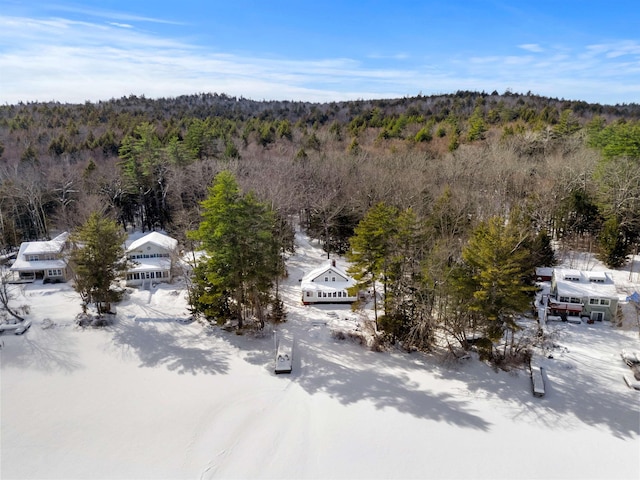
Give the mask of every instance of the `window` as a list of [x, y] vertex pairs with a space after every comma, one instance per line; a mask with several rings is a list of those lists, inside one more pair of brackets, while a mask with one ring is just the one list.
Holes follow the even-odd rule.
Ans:
[[333, 298], [336, 298], [337, 296], [337, 292], [333, 292]]
[[62, 270], [60, 269], [50, 269], [48, 270], [47, 271], [47, 275], [50, 277], [62, 276]]
[[572, 297], [571, 296], [570, 303], [579, 304], [581, 304], [582, 303], [580, 298]]
[[39, 261], [39, 255], [28, 255], [27, 257], [27, 261]]
[[570, 297], [562, 296], [560, 296], [559, 299], [560, 302], [565, 303], [570, 303]]
[[307, 291], [306, 293], [306, 297], [310, 297], [311, 296], [311, 292]]
[[600, 299], [600, 305], [605, 306], [609, 306], [610, 304], [610, 300], [608, 299]]
[[342, 292], [338, 292], [338, 297], [341, 298], [342, 296]]
[[332, 282], [335, 282], [336, 281], [336, 277], [332, 277]]
[[590, 298], [589, 300], [589, 304], [592, 305], [599, 305], [600, 301], [600, 299], [596, 298]]
[[328, 277], [325, 276], [324, 279], [325, 282], [328, 282]]
[[604, 278], [590, 278], [589, 281], [593, 283], [605, 283], [605, 282]]

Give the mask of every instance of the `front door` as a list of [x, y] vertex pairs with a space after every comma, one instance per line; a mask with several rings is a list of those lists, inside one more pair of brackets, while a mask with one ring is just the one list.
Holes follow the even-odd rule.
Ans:
[[597, 321], [603, 321], [604, 319], [604, 312], [600, 311], [592, 311], [591, 314], [591, 319]]

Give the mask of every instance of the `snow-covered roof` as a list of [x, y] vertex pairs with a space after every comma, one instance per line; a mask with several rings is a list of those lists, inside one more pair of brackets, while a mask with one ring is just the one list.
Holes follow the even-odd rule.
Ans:
[[46, 241], [22, 242], [18, 256], [29, 254], [29, 255], [33, 255], [51, 253], [59, 253], [63, 250], [64, 245], [68, 238], [69, 234], [67, 231], [59, 235], [52, 240]]
[[131, 252], [137, 250], [141, 248], [148, 243], [150, 243], [169, 251], [174, 250], [178, 244], [177, 240], [167, 235], [157, 232], [151, 232], [146, 235], [137, 239], [129, 245], [126, 252]]
[[[350, 288], [356, 283], [346, 272], [343, 268], [336, 266], [333, 261], [308, 272], [303, 278], [301, 282], [301, 289], [305, 291], [341, 291]], [[315, 279], [322, 278], [326, 276], [336, 277], [336, 281], [326, 282], [314, 282]], [[346, 280], [339, 280], [342, 278]]]
[[314, 282], [313, 280], [326, 274], [330, 271], [346, 279], [346, 281], [340, 282], [334, 282], [337, 283], [347, 284], [345, 283], [353, 284], [353, 280], [350, 276], [345, 270], [331, 262], [314, 269], [305, 274], [302, 280], [302, 284]]
[[551, 277], [553, 272], [553, 267], [536, 267], [535, 272], [536, 272], [536, 276], [543, 277]]
[[57, 259], [33, 261], [28, 261], [27, 256], [35, 255], [56, 254], [61, 253], [70, 233], [64, 232], [51, 240], [45, 241], [23, 242], [20, 247], [17, 258], [9, 270], [16, 271], [38, 271], [52, 269], [64, 269], [67, 265], [66, 259]]
[[136, 263], [131, 263], [127, 269], [127, 272], [141, 272], [163, 270], [169, 270], [171, 267], [171, 263], [170, 259], [166, 258], [148, 258], [143, 259], [137, 259], [132, 262]]
[[65, 259], [61, 259], [41, 261], [28, 261], [18, 258], [10, 268], [11, 271], [42, 271], [52, 269], [65, 269], [67, 265], [67, 261]]
[[583, 271], [572, 269], [554, 269], [554, 276], [558, 295], [580, 297], [596, 298], [600, 297], [616, 298], [618, 297], [614, 283], [610, 275], [602, 271], [595, 272], [591, 271]]

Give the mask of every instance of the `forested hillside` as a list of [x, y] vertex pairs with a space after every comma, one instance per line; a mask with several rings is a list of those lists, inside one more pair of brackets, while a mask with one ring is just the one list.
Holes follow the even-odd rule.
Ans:
[[[361, 285], [381, 280], [386, 290], [382, 328], [391, 335], [428, 348], [436, 325], [463, 339], [469, 321], [502, 319], [497, 331], [484, 330], [490, 338], [516, 327], [505, 321], [526, 304], [527, 280], [534, 266], [553, 264], [552, 239], [565, 247], [595, 249], [610, 266], [620, 266], [637, 246], [640, 233], [640, 105], [607, 106], [546, 98], [528, 94], [459, 92], [450, 95], [320, 104], [296, 102], [261, 102], [210, 94], [153, 100], [135, 97], [78, 105], [32, 103], [0, 106], [0, 248], [13, 249], [25, 240], [49, 238], [55, 232], [78, 229], [95, 212], [115, 219], [123, 228], [164, 229], [188, 246], [187, 232], [199, 229], [202, 204], [219, 172], [229, 171], [243, 193], [253, 192], [260, 209], [267, 208], [279, 224], [275, 237], [286, 250], [292, 238], [284, 233], [294, 218], [331, 253], [349, 254], [360, 273]], [[517, 283], [497, 292], [486, 286], [484, 277], [497, 271]], [[360, 246], [351, 251], [350, 242]]]
[[[301, 213], [314, 235], [328, 242], [332, 249], [344, 250], [354, 227], [370, 207], [381, 200], [402, 209], [410, 207], [422, 218], [433, 214], [440, 203], [447, 200], [448, 223], [469, 225], [493, 215], [504, 215], [517, 206], [526, 210], [537, 228], [545, 227], [556, 238], [597, 234], [607, 220], [620, 222], [627, 243], [635, 240], [634, 204], [624, 204], [637, 196], [632, 185], [619, 183], [634, 181], [618, 158], [637, 159], [639, 105], [605, 106], [526, 95], [460, 92], [450, 95], [321, 104], [294, 102], [260, 102], [209, 94], [154, 100], [136, 97], [79, 105], [31, 103], [0, 107], [0, 228], [2, 248], [15, 247], [23, 240], [49, 237], [51, 232], [70, 229], [84, 221], [92, 210], [101, 209], [122, 223], [146, 229], [164, 228], [179, 237], [199, 219], [198, 209], [215, 174], [223, 168], [235, 173], [243, 190], [251, 190], [285, 216]], [[607, 130], [623, 129], [619, 136], [630, 142], [631, 152], [608, 146]]]

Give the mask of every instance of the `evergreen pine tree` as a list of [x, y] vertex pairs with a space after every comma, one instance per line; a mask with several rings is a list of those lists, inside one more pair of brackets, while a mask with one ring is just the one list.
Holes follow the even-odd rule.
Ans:
[[374, 302], [374, 315], [377, 329], [378, 320], [377, 309], [377, 282], [382, 281], [386, 293], [387, 282], [390, 271], [393, 239], [397, 231], [398, 210], [381, 202], [370, 209], [354, 230], [354, 235], [350, 240], [351, 250], [346, 257], [352, 264], [349, 271], [357, 282], [356, 290], [372, 287]]
[[470, 292], [472, 297], [469, 307], [471, 311], [476, 312], [482, 321], [485, 335], [494, 343], [501, 339], [505, 330], [516, 331], [515, 315], [525, 311], [529, 305], [532, 288], [526, 284], [529, 251], [524, 247], [525, 243], [517, 228], [510, 224], [506, 226], [503, 218], [494, 217], [482, 223], [474, 230], [462, 254], [467, 275], [458, 276], [456, 281], [462, 284], [460, 292]]
[[70, 258], [70, 265], [74, 274], [74, 288], [80, 295], [85, 306], [91, 303], [95, 304], [98, 315], [109, 312], [111, 302], [119, 300], [119, 293], [112, 288], [114, 283], [126, 271], [127, 265], [124, 249], [126, 234], [120, 229], [115, 221], [102, 217], [97, 213], [93, 213], [79, 230], [71, 236], [72, 248]]
[[598, 238], [600, 247], [599, 259], [605, 263], [609, 268], [617, 268], [621, 266], [625, 263], [628, 252], [628, 248], [624, 241], [624, 236], [620, 230], [619, 223], [616, 218], [611, 218], [605, 222]]
[[238, 321], [238, 327], [242, 328], [244, 320], [249, 314], [255, 314], [263, 324], [266, 309], [271, 301], [270, 294], [274, 280], [281, 274], [280, 247], [274, 234], [275, 224], [273, 212], [251, 194], [242, 195], [234, 176], [227, 170], [217, 175], [206, 200], [202, 202], [202, 220], [198, 229], [189, 233], [189, 237], [200, 242], [207, 255], [196, 266], [192, 297], [194, 313], [199, 313], [220, 323], [232, 318]]

